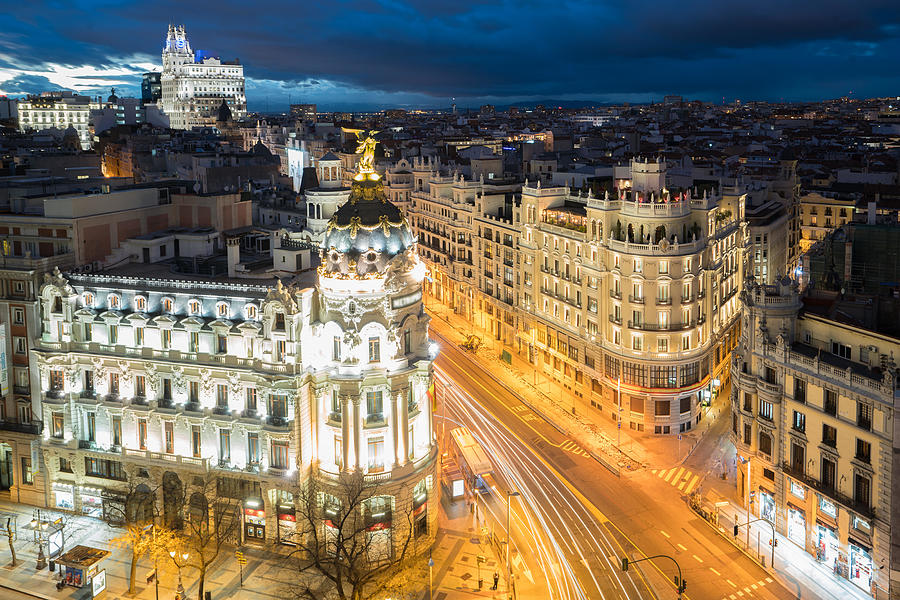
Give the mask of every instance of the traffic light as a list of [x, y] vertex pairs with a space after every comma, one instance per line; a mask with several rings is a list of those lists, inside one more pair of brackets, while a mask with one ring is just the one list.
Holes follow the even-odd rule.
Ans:
[[739, 527], [736, 523], [733, 528], [733, 533], [734, 537], [737, 537], [738, 535], [738, 531]]
[[678, 592], [683, 594], [686, 590], [686, 582], [687, 581], [682, 578], [680, 586], [678, 588]]
[[627, 572], [628, 570], [629, 560], [625, 557], [623, 557], [622, 560], [621, 567], [623, 572]]

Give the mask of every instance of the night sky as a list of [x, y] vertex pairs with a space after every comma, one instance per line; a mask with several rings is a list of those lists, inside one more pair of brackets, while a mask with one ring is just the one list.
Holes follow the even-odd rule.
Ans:
[[556, 100], [593, 100], [599, 102], [647, 102], [671, 93], [704, 100], [816, 100], [848, 95], [859, 97], [900, 95], [900, 1], [756, 0], [743, 1], [673, 0], [615, 1], [519, 0], [504, 2], [465, 0], [324, 1], [212, 0], [130, 2], [118, 0], [6, 1], [0, 17], [0, 93], [13, 95], [60, 89], [107, 95], [110, 85], [126, 95], [139, 95], [140, 73], [161, 69], [160, 55], [168, 23], [185, 24], [192, 47], [213, 52], [223, 59], [240, 58], [245, 67], [249, 110], [286, 110], [288, 102], [317, 102], [322, 110], [397, 107], [447, 107], [452, 96], [460, 107]]

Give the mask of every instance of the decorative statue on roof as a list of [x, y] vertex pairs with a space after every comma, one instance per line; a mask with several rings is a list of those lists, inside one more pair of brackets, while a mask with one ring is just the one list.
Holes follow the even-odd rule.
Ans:
[[356, 132], [357, 137], [359, 144], [355, 152], [362, 155], [358, 164], [358, 168], [359, 172], [356, 178], [361, 180], [367, 178], [367, 175], [375, 173], [375, 159], [374, 152], [377, 141], [374, 137], [379, 131], [372, 131], [366, 132], [361, 130]]

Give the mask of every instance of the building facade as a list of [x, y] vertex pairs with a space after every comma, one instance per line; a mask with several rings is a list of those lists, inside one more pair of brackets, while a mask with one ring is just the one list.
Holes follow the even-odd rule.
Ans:
[[900, 558], [892, 550], [897, 535], [893, 485], [897, 447], [894, 416], [897, 372], [893, 357], [900, 353], [900, 340], [868, 328], [846, 315], [839, 321], [814, 309], [822, 300], [805, 303], [795, 282], [786, 278], [773, 285], [759, 285], [750, 279], [740, 295], [743, 308], [741, 340], [733, 356], [732, 437], [738, 453], [738, 495], [755, 516], [769, 520], [782, 535], [842, 577], [877, 598], [897, 598], [900, 582]]
[[622, 419], [622, 426], [641, 433], [674, 434], [690, 430], [700, 419], [700, 408], [728, 375], [730, 350], [737, 341], [738, 315], [736, 295], [742, 280], [745, 237], [743, 196], [726, 199], [710, 191], [667, 189], [664, 161], [633, 161], [627, 185], [603, 198], [574, 194], [567, 188], [527, 183], [522, 189], [500, 182], [468, 181], [459, 176], [442, 176], [423, 163], [413, 163], [410, 215], [419, 238], [419, 250], [429, 268], [429, 293], [487, 331], [491, 337], [528, 360], [538, 370], [573, 391], [568, 408], [598, 418]]
[[173, 129], [186, 129], [215, 125], [219, 109], [224, 99], [234, 119], [241, 119], [247, 112], [243, 68], [239, 61], [221, 61], [218, 57], [206, 56], [201, 52], [193, 53], [183, 26], [170, 25], [162, 55], [161, 94], [159, 102]]
[[76, 131], [83, 151], [91, 148], [90, 118], [91, 111], [100, 109], [101, 105], [99, 99], [87, 96], [83, 96], [67, 92], [47, 92], [21, 100], [18, 104], [20, 131], [39, 131], [54, 128], [64, 131], [71, 127]]
[[162, 490], [155, 500], [167, 520], [177, 508], [170, 499], [191, 486], [194, 477], [213, 475], [244, 502], [241, 542], [291, 542], [294, 521], [293, 492], [314, 479], [321, 490], [336, 486], [341, 472], [363, 471], [366, 483], [376, 487], [380, 504], [371, 530], [386, 553], [403, 541], [412, 525], [417, 547], [428, 547], [436, 532], [437, 453], [428, 394], [433, 356], [420, 294], [424, 268], [417, 259], [413, 235], [398, 209], [384, 200], [380, 180], [354, 181], [353, 198], [332, 218], [315, 285], [205, 280], [159, 280], [101, 274], [49, 275], [41, 291], [41, 333], [32, 364], [41, 381], [40, 418], [44, 424], [42, 455], [51, 484], [52, 506], [110, 519], [121, 513], [127, 486], [136, 484]]

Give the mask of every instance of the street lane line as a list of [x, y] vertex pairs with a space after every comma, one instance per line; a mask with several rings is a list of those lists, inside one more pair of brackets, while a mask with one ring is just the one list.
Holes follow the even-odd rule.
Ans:
[[750, 586], [753, 590], [757, 590], [758, 589], [758, 585], [755, 583]]
[[721, 576], [721, 573], [716, 570], [715, 568], [711, 567], [710, 566], [710, 571], [711, 571], [717, 576]]
[[687, 548], [683, 545], [679, 543], [679, 544], [676, 545], [684, 551], [687, 551]]
[[768, 583], [772, 583], [773, 581], [774, 580], [770, 577], [766, 577], [765, 580]]
[[668, 539], [671, 537], [669, 534], [664, 531], [661, 530], [660, 533], [665, 537]]
[[737, 588], [737, 585], [732, 582], [731, 580], [727, 579], [726, 578], [726, 582], [732, 586], [732, 587]]
[[703, 563], [704, 562], [702, 558], [701, 558], [695, 554], [694, 553], [693, 558], [696, 560], [701, 563]]

